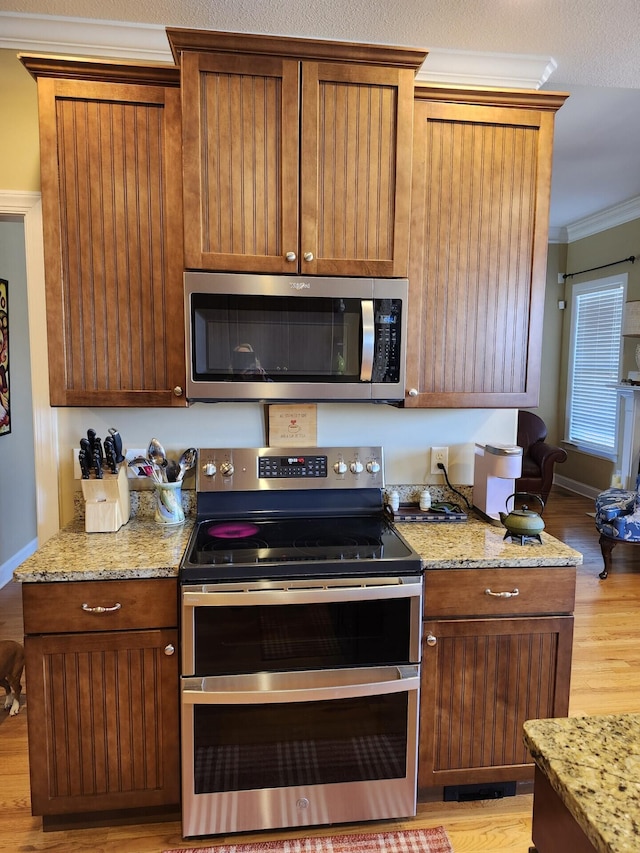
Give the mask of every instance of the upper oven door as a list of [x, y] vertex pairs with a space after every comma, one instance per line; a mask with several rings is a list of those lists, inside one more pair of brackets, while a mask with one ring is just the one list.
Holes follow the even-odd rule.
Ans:
[[267, 400], [316, 399], [403, 399], [404, 391], [406, 304], [407, 284], [405, 280], [388, 280], [242, 275], [191, 272], [185, 273], [185, 309], [188, 356], [187, 396], [191, 399]]
[[182, 674], [204, 676], [291, 670], [306, 670], [419, 663], [422, 613], [422, 577], [401, 578], [278, 581], [184, 586], [182, 594]]

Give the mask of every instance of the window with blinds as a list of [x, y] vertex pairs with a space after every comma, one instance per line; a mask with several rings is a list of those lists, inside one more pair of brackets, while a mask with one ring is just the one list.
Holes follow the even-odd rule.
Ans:
[[574, 285], [572, 297], [572, 316], [567, 405], [567, 440], [583, 449], [610, 458], [616, 455], [617, 435], [617, 397], [615, 385], [619, 383], [622, 358], [622, 330], [623, 312], [626, 295], [627, 274]]

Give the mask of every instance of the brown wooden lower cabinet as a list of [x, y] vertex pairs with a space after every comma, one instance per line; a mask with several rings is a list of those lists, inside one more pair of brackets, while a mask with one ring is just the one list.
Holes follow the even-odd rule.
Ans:
[[[567, 716], [573, 632], [573, 604], [575, 592], [575, 569], [522, 569], [436, 570], [425, 574], [425, 614], [423, 634], [418, 787], [422, 799], [434, 798], [445, 786], [486, 785], [507, 782], [532, 782], [534, 767], [523, 741], [522, 725], [528, 719]], [[555, 570], [564, 592], [561, 600], [548, 601]], [[457, 601], [461, 607], [460, 618], [451, 618], [449, 612]], [[490, 593], [517, 591], [513, 597], [494, 596]], [[538, 573], [538, 583], [534, 586], [526, 572]], [[448, 613], [446, 618], [431, 616], [440, 610]], [[549, 616], [544, 612], [551, 607], [560, 611]], [[521, 583], [518, 573], [526, 577]]]
[[[176, 818], [179, 806], [179, 706], [176, 583], [170, 580], [25, 585], [25, 651], [29, 701], [28, 729], [32, 814], [42, 816], [45, 830], [89, 823], [101, 818]], [[70, 632], [28, 634], [31, 624], [64, 623], [59, 610], [51, 611], [51, 599], [65, 593]], [[158, 617], [158, 611], [175, 615], [175, 625], [153, 627], [148, 624], [150, 612]], [[140, 630], [109, 630], [118, 622], [140, 621]], [[94, 622], [95, 630], [78, 631], [78, 621]], [[93, 606], [109, 608], [121, 604], [116, 610], [90, 612]], [[158, 597], [166, 599], [166, 606], [157, 607]], [[125, 593], [131, 583], [131, 596]]]

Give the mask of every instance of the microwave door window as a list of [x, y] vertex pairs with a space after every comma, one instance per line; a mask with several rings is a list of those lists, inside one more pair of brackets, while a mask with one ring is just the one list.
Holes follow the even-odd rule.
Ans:
[[196, 379], [207, 380], [289, 382], [294, 381], [317, 382], [337, 381], [352, 382], [359, 380], [362, 328], [360, 299], [279, 297], [227, 296], [195, 293], [193, 307], [194, 349], [193, 356]]

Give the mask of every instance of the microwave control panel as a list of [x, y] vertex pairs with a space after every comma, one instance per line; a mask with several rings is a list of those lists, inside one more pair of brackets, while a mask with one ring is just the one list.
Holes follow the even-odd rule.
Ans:
[[393, 383], [399, 382], [401, 367], [401, 321], [402, 301], [397, 299], [375, 300], [374, 330], [374, 359], [372, 375], [372, 382]]

